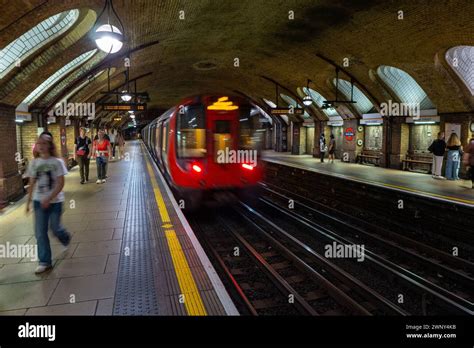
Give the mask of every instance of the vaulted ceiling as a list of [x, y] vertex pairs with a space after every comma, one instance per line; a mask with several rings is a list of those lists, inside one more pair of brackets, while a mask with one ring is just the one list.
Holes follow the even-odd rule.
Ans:
[[[130, 79], [138, 78], [137, 88], [150, 94], [149, 109], [167, 109], [185, 97], [207, 92], [228, 93], [238, 91], [258, 101], [262, 98], [275, 100], [275, 86], [266, 77], [280, 84], [280, 92], [298, 98], [297, 88], [305, 86], [308, 78], [313, 81], [310, 87], [329, 100], [334, 98], [334, 64], [340, 66], [357, 80], [357, 85], [375, 105], [396, 98], [377, 75], [377, 69], [382, 65], [395, 67], [403, 70], [416, 80], [440, 113], [474, 111], [474, 98], [447, 64], [445, 58], [446, 51], [455, 46], [474, 46], [474, 1], [468, 0], [314, 0], [113, 0], [114, 6], [124, 24], [127, 43], [120, 53], [92, 59], [85, 69], [47, 91], [30, 108], [48, 108], [94, 74], [108, 67], [114, 67], [111, 83], [113, 89], [124, 82], [123, 54], [131, 50]], [[59, 69], [78, 56], [96, 47], [88, 32], [104, 5], [104, 0], [0, 0], [0, 50], [49, 16], [72, 9], [81, 9], [80, 18], [70, 30], [41, 48], [0, 80], [0, 103], [18, 105], [40, 84]], [[97, 79], [88, 83], [71, 100], [96, 102], [107, 87], [106, 79], [100, 74]], [[326, 117], [320, 109], [312, 108], [311, 115], [322, 120]], [[358, 112], [350, 107], [347, 112], [354, 115]], [[349, 75], [341, 74], [341, 78], [349, 80]]]

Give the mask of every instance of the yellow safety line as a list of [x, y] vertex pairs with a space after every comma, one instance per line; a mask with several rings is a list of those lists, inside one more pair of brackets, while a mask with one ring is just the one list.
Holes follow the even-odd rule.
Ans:
[[204, 316], [207, 315], [202, 299], [185, 256], [178, 238], [172, 224], [155, 175], [148, 158], [146, 158], [147, 169], [150, 176], [156, 203], [158, 207], [165, 232], [165, 234], [172, 259], [175, 271], [181, 291], [184, 296], [184, 302], [188, 315]]

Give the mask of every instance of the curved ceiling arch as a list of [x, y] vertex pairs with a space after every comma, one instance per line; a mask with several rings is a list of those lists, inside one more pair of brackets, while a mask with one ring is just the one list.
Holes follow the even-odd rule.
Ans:
[[49, 89], [74, 70], [92, 58], [97, 51], [97, 49], [95, 49], [84, 53], [74, 59], [65, 65], [57, 71], [44, 81], [22, 101], [22, 104], [31, 105], [42, 95]]
[[17, 65], [16, 63], [21, 61], [36, 53], [42, 47], [70, 29], [75, 24], [79, 17], [79, 9], [72, 9], [72, 10], [61, 12], [50, 17], [44, 20], [11, 42], [4, 48], [0, 52], [0, 79], [6, 75]]
[[424, 110], [429, 109], [434, 109], [435, 107], [432, 101], [431, 101], [426, 93], [413, 77], [401, 69], [390, 66], [382, 65], [377, 68], [377, 73], [387, 87], [388, 87], [393, 91], [402, 103], [415, 103], [420, 105], [420, 108]]
[[471, 93], [471, 96], [474, 96], [474, 46], [456, 46], [449, 49], [446, 53], [445, 57], [447, 62]]
[[[353, 85], [353, 100], [357, 102], [353, 105], [354, 107], [360, 115], [368, 113], [374, 111], [375, 107], [366, 95], [355, 85]], [[339, 79], [338, 84], [339, 91], [343, 93], [344, 97], [348, 100], [351, 100], [351, 89], [352, 87], [349, 81], [343, 79]], [[336, 77], [333, 80], [333, 85], [336, 86]]]

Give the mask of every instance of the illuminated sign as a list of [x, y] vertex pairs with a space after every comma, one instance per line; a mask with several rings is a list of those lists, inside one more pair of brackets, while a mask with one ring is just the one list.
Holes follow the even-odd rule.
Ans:
[[232, 101], [230, 101], [228, 97], [221, 97], [215, 102], [207, 107], [208, 110], [218, 110], [229, 111], [236, 110], [239, 108], [236, 104], [235, 106]]
[[16, 121], [31, 121], [32, 119], [31, 113], [23, 112], [16, 111]]
[[120, 121], [123, 119], [120, 117], [116, 117], [112, 120], [116, 121]]
[[286, 115], [291, 114], [298, 115], [302, 115], [304, 114], [304, 110], [301, 108], [274, 108], [272, 109], [271, 110], [271, 114], [276, 115]]
[[146, 104], [138, 104], [132, 103], [128, 104], [120, 103], [121, 104], [105, 103], [107, 104], [102, 104], [104, 112], [105, 111], [142, 111], [146, 110]]

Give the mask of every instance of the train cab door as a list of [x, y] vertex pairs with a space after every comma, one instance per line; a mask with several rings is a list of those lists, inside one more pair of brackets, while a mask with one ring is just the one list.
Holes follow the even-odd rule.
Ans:
[[208, 169], [217, 173], [221, 170], [228, 170], [230, 166], [228, 164], [232, 162], [232, 152], [237, 151], [238, 141], [238, 123], [237, 123], [239, 115], [237, 110], [229, 111], [211, 110], [207, 110], [207, 115], [206, 120], [208, 132]]

